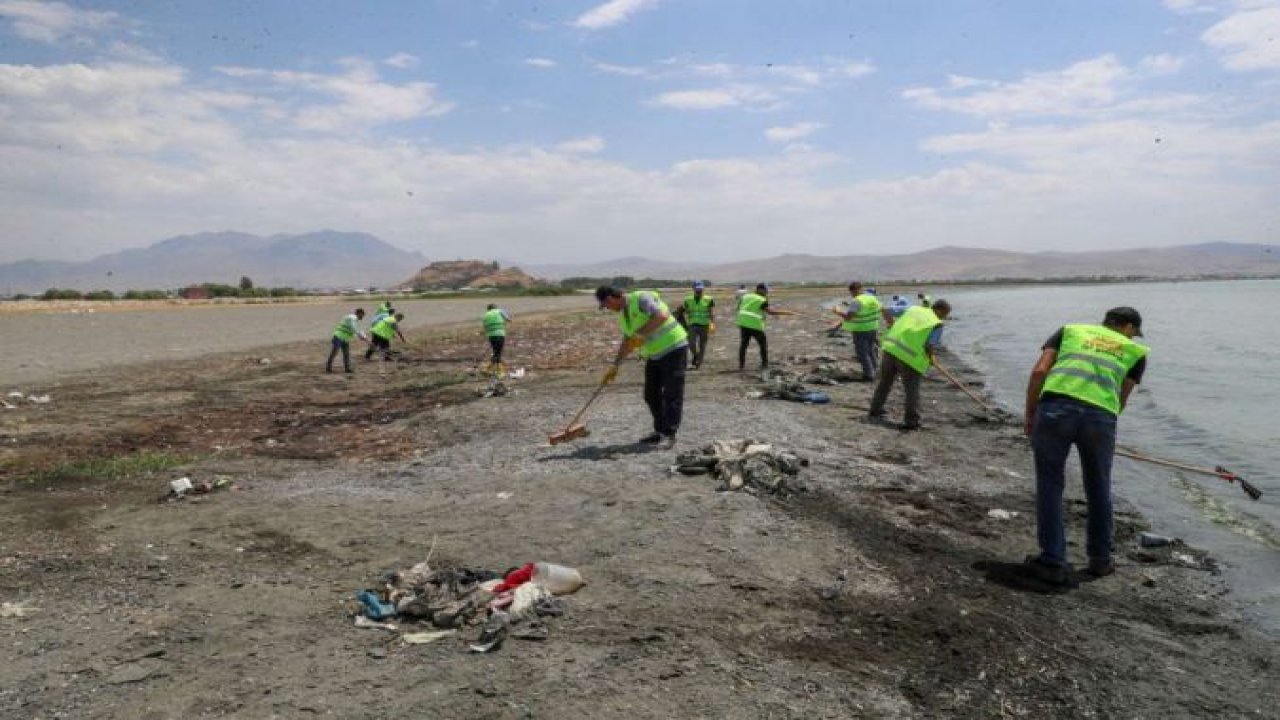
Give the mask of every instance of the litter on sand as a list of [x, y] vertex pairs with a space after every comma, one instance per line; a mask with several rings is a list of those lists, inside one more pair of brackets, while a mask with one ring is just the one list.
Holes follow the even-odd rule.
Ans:
[[40, 612], [39, 608], [14, 602], [6, 602], [0, 605], [0, 618], [25, 618]]
[[[480, 626], [480, 634], [468, 645], [473, 652], [490, 652], [500, 648], [510, 625], [563, 614], [565, 609], [561, 596], [574, 593], [587, 584], [575, 568], [544, 562], [529, 563], [502, 573], [477, 568], [453, 567], [432, 568], [426, 560], [405, 570], [385, 574], [379, 588], [359, 590], [355, 596], [356, 627], [403, 631], [401, 638], [405, 644], [428, 644], [456, 634], [471, 626]], [[545, 629], [538, 633], [524, 633], [518, 637], [546, 638]]]
[[784, 494], [799, 489], [789, 478], [797, 476], [801, 467], [807, 466], [809, 461], [789, 451], [775, 449], [772, 445], [748, 439], [718, 440], [700, 449], [679, 454], [671, 470], [688, 475], [712, 474], [720, 480], [719, 490], [734, 490], [761, 491], [773, 494]]

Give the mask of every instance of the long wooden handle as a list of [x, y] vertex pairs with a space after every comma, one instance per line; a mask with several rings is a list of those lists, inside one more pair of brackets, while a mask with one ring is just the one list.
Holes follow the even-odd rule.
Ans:
[[1262, 491], [1250, 482], [1221, 466], [1213, 468], [1201, 467], [1153, 457], [1122, 448], [1115, 448], [1115, 454], [1132, 459], [1182, 470], [1218, 477], [1227, 482], [1237, 482], [1245, 493], [1252, 499], [1256, 501], [1263, 495]]
[[952, 375], [945, 367], [938, 363], [935, 358], [933, 365], [940, 373], [982, 407], [989, 412], [997, 413], [997, 410], [989, 405], [977, 395], [966, 385], [957, 378]]
[[584, 414], [603, 390], [606, 384], [602, 381], [592, 393], [586, 402], [578, 412], [565, 427], [566, 431], [574, 426]]

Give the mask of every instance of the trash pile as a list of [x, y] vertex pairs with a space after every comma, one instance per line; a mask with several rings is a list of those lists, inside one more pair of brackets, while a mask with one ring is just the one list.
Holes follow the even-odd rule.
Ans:
[[799, 378], [800, 382], [813, 384], [834, 385], [862, 381], [862, 374], [860, 370], [856, 371], [834, 363], [823, 363], [816, 366], [810, 371]]
[[803, 383], [792, 379], [788, 379], [788, 375], [780, 374], [774, 374], [767, 381], [763, 381], [763, 388], [750, 395], [754, 397], [765, 397], [814, 404], [824, 404], [830, 401], [829, 396], [825, 393], [808, 389]]
[[[539, 619], [562, 615], [565, 608], [560, 596], [571, 594], [587, 584], [576, 569], [545, 562], [528, 563], [503, 574], [484, 569], [460, 567], [432, 568], [426, 560], [406, 570], [385, 574], [378, 589], [365, 589], [356, 593], [355, 626], [363, 628], [377, 628], [399, 633], [404, 628], [416, 628], [401, 633], [400, 640], [406, 644], [424, 644], [455, 635], [470, 626], [480, 626], [480, 633], [468, 646], [470, 651], [480, 653], [495, 651], [509, 634], [524, 639], [544, 639], [547, 635]], [[434, 629], [422, 631], [424, 626]]]
[[718, 490], [744, 491], [784, 495], [804, 489], [791, 479], [797, 476], [801, 467], [808, 467], [809, 461], [789, 451], [775, 449], [772, 445], [748, 439], [717, 440], [701, 449], [680, 453], [671, 471], [687, 475], [713, 475], [721, 481]]
[[193, 482], [190, 477], [185, 476], [169, 482], [169, 492], [159, 499], [160, 502], [173, 502], [180, 501], [192, 496], [201, 496], [224, 490], [238, 491], [242, 489], [228, 476], [216, 476], [211, 480]]
[[52, 399], [50, 395], [25, 395], [21, 392], [17, 391], [10, 391], [4, 399], [0, 399], [0, 405], [5, 409], [13, 410], [18, 408], [23, 401], [33, 404], [40, 405], [51, 403]]

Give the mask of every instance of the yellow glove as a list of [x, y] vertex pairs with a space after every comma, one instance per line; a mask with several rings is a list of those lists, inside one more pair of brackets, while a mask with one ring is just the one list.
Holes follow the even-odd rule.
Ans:
[[611, 364], [605, 372], [602, 378], [601, 384], [606, 385], [611, 383], [616, 379], [619, 369], [617, 364]]
[[714, 322], [710, 322], [708, 327], [708, 331], [709, 335], [714, 335], [716, 332], [716, 326]]
[[626, 339], [625, 343], [629, 351], [634, 351], [641, 347], [644, 343], [643, 339], [637, 335], [633, 335]]

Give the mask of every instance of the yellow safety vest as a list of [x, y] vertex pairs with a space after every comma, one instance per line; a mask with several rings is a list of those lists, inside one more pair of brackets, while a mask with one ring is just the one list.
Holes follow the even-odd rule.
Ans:
[[1061, 344], [1054, 364], [1049, 372], [1041, 392], [1051, 392], [1068, 396], [1118, 415], [1122, 412], [1120, 392], [1129, 371], [1150, 351], [1147, 347], [1135, 342], [1121, 333], [1101, 325], [1072, 324], [1064, 326]]
[[862, 332], [879, 330], [881, 314], [881, 304], [877, 297], [868, 293], [863, 293], [854, 298], [859, 304], [859, 312], [851, 318], [847, 318], [841, 325], [842, 329], [852, 332]]
[[[638, 354], [644, 358], [654, 357], [686, 340], [688, 332], [670, 315], [667, 305], [654, 293], [653, 299], [661, 311], [669, 313], [667, 319], [646, 341], [639, 349]], [[629, 338], [634, 336], [639, 329], [653, 317], [640, 309], [640, 299], [641, 291], [633, 291], [627, 294], [627, 301], [618, 318], [619, 325], [624, 335]]]
[[885, 334], [882, 340], [884, 351], [898, 359], [921, 374], [926, 373], [931, 363], [925, 347], [933, 329], [943, 323], [932, 309], [920, 306], [913, 306], [905, 311], [894, 323]]

